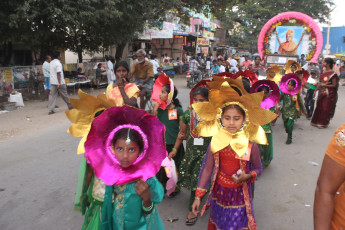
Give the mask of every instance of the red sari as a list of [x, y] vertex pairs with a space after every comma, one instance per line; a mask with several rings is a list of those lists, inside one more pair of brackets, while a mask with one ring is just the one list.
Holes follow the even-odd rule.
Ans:
[[[330, 121], [333, 117], [335, 112], [336, 104], [338, 97], [337, 91], [338, 89], [338, 84], [336, 87], [328, 88], [322, 87], [319, 91], [319, 93], [315, 110], [311, 121], [311, 125], [321, 128], [326, 128], [329, 124]], [[321, 74], [320, 78], [320, 82], [327, 84], [325, 85], [332, 85], [332, 81], [335, 77], [337, 82], [339, 81], [339, 77], [337, 75], [334, 71], [330, 71], [332, 72], [328, 72]]]

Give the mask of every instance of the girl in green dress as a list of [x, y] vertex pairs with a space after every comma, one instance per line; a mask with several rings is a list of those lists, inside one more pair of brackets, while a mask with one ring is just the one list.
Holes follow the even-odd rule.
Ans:
[[[192, 213], [192, 205], [194, 201], [195, 195], [195, 190], [197, 189], [197, 185], [199, 176], [199, 172], [204, 158], [205, 153], [209, 145], [211, 138], [203, 138], [193, 134], [192, 132], [198, 123], [200, 119], [198, 115], [193, 110], [191, 106], [184, 112], [182, 119], [181, 125], [181, 129], [175, 144], [175, 148], [177, 148], [181, 145], [183, 140], [186, 139], [186, 152], [182, 160], [179, 172], [179, 185], [183, 186], [191, 190], [191, 193], [189, 203], [189, 212], [186, 219], [186, 225], [194, 225], [198, 217]], [[203, 86], [199, 86], [199, 84], [195, 88], [191, 90], [191, 104], [208, 101], [208, 97], [209, 89]]]
[[[165, 143], [168, 154], [169, 159], [173, 159], [175, 163], [177, 169], [179, 168], [183, 157], [185, 153], [183, 145], [177, 146], [175, 143], [177, 139], [178, 135], [180, 131], [181, 119], [183, 114], [183, 110], [180, 102], [177, 96], [179, 91], [173, 86], [173, 95], [171, 100], [169, 100], [169, 95], [171, 94], [172, 90], [171, 84], [166, 84], [161, 87], [161, 91], [159, 97], [161, 102], [167, 102], [167, 105], [165, 109], [160, 108], [158, 102], [155, 102], [153, 110], [153, 114], [157, 114], [157, 117], [162, 124], [166, 127], [165, 136]], [[162, 166], [157, 175], [158, 180], [162, 183], [165, 189], [168, 179], [165, 170]], [[179, 185], [168, 197], [174, 197], [181, 191]]]
[[87, 161], [92, 168], [95, 176], [104, 182], [105, 186], [105, 191], [102, 209], [98, 216], [97, 221], [100, 217], [101, 222], [89, 223], [89, 229], [98, 230], [130, 230], [165, 229], [157, 210], [156, 205], [162, 201], [164, 194], [164, 190], [162, 186], [155, 176], [159, 169], [163, 160], [167, 155], [164, 143], [164, 125], [155, 117], [142, 110], [129, 106], [109, 108], [93, 121], [85, 145], [85, 157]]
[[[273, 158], [273, 136], [272, 132], [271, 123], [267, 123], [267, 124], [260, 126], [264, 129], [267, 139], [268, 145], [259, 145], [262, 167], [263, 169], [267, 167], [269, 165]], [[266, 86], [260, 86], [262, 87], [258, 88], [257, 92], [264, 92], [264, 95], [263, 100], [267, 99], [270, 95], [270, 91], [268, 87]], [[272, 107], [268, 110], [277, 114], [279, 113], [280, 106], [276, 105]], [[276, 120], [276, 119], [272, 121], [273, 124]]]
[[301, 110], [307, 117], [307, 114], [304, 108], [303, 101], [299, 92], [302, 85], [301, 81], [296, 74], [286, 74], [282, 79], [280, 84], [282, 93], [279, 101], [283, 101], [282, 109], [281, 111], [284, 124], [285, 130], [288, 135], [287, 139], [286, 144], [292, 144], [292, 133], [295, 120], [299, 118], [298, 111]]

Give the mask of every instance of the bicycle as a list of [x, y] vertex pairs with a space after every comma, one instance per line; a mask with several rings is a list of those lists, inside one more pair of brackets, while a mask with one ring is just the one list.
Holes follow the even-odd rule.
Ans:
[[[151, 97], [153, 89], [150, 91], [146, 91], [146, 93], [144, 97], [144, 108], [145, 108], [144, 110], [151, 114], [152, 114], [153, 110], [153, 103], [151, 99]], [[153, 81], [153, 85], [155, 81], [155, 80], [154, 78]], [[138, 87], [140, 86], [138, 85], [137, 85]]]

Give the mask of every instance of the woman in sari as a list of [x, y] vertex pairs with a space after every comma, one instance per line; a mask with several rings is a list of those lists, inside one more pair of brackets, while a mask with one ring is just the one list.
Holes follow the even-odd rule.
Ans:
[[120, 61], [116, 63], [114, 70], [117, 80], [116, 78], [116, 83], [108, 85], [106, 92], [107, 97], [110, 101], [111, 99], [115, 100], [117, 106], [128, 105], [132, 106], [137, 107], [137, 98], [139, 94], [140, 90], [139, 89], [135, 84], [136, 83], [129, 83], [128, 79], [127, 78], [129, 72], [129, 68], [127, 62], [125, 61]]
[[334, 63], [333, 59], [327, 57], [322, 64], [324, 71], [320, 76], [320, 82], [315, 90], [314, 95], [319, 90], [316, 108], [311, 121], [311, 125], [320, 128], [327, 128], [331, 119], [334, 115], [337, 101], [338, 97], [337, 93], [338, 87], [339, 78], [337, 74], [332, 70]]

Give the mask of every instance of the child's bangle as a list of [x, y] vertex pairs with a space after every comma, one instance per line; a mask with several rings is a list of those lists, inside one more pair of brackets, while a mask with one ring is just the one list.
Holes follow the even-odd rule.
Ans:
[[206, 194], [207, 190], [206, 189], [198, 188], [197, 188], [195, 192], [195, 197], [200, 197], [201, 198]]
[[151, 200], [151, 206], [147, 207], [144, 206], [144, 201], [142, 201], [142, 207], [143, 211], [147, 212], [151, 212], [153, 208], [154, 204]]
[[173, 151], [177, 153], [177, 149], [176, 148], [172, 148], [172, 152]]

